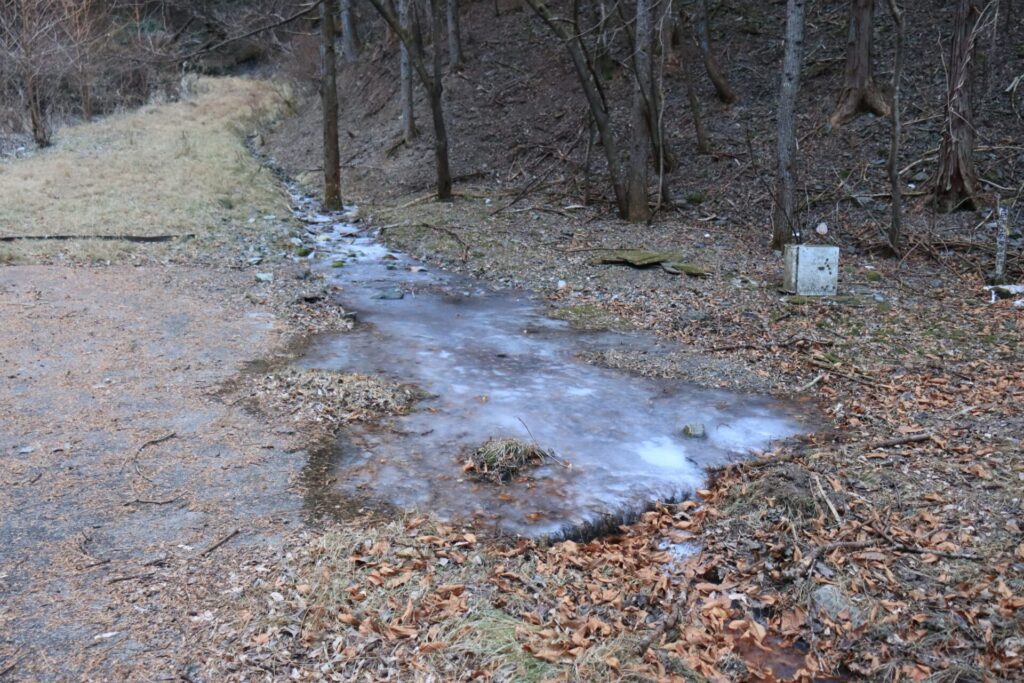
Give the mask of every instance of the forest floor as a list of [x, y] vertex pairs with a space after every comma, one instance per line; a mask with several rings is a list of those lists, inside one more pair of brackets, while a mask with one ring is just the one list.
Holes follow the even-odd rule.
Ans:
[[[344, 190], [388, 243], [432, 264], [485, 279], [495, 286], [534, 290], [548, 299], [554, 314], [584, 328], [639, 328], [686, 345], [677, 355], [614, 353], [590, 360], [627, 371], [812, 402], [823, 419], [820, 432], [782, 445], [763, 459], [717, 471], [697, 501], [653, 511], [642, 522], [586, 544], [485, 546], [478, 533], [416, 517], [379, 530], [370, 542], [356, 529], [341, 528], [294, 557], [293, 573], [236, 638], [249, 644], [240, 671], [299, 669], [309, 675], [520, 680], [707, 679], [1015, 680], [1024, 669], [1024, 538], [1020, 489], [1024, 480], [1022, 316], [1010, 301], [994, 302], [984, 286], [992, 234], [987, 209], [937, 217], [925, 202], [941, 118], [941, 68], [915, 59], [907, 75], [910, 97], [904, 152], [908, 252], [894, 260], [879, 249], [889, 216], [884, 171], [889, 125], [868, 115], [835, 132], [824, 125], [836, 92], [845, 27], [844, 3], [824, 3], [812, 12], [799, 128], [806, 224], [828, 223], [826, 242], [842, 247], [839, 295], [815, 300], [781, 293], [781, 256], [767, 248], [772, 130], [780, 14], [758, 3], [732, 3], [733, 9], [715, 17], [721, 54], [726, 54], [741, 102], [728, 107], [717, 103], [705, 84], [700, 91], [714, 152], [691, 156], [694, 143], [679, 70], [669, 71], [668, 134], [682, 162], [668, 178], [675, 203], [639, 227], [611, 219], [598, 160], [589, 181], [583, 171], [586, 129], [568, 62], [537, 26], [512, 8], [497, 16], [484, 4], [469, 8], [469, 52], [478, 56], [446, 79], [457, 198], [448, 204], [431, 201], [430, 133], [408, 146], [400, 141], [393, 55], [384, 49], [342, 74]], [[978, 91], [979, 164], [988, 188], [1010, 188], [1009, 203], [1021, 181], [1020, 124], [995, 87], [1018, 71], [1019, 57], [996, 57]], [[315, 191], [318, 111], [313, 100], [268, 137], [268, 153]], [[628, 248], [672, 252], [708, 271], [698, 278], [600, 263], [602, 252]], [[916, 30], [908, 50], [927, 54], [944, 14], [922, 4], [910, 9]], [[694, 538], [702, 551], [684, 562], [663, 548]], [[610, 101], [626, 103], [627, 78], [608, 83]], [[1020, 230], [1015, 230], [1010, 269], [1021, 277]], [[875, 53], [888, 56], [892, 35], [882, 24]]]
[[[476, 4], [467, 34], [483, 58], [450, 80], [457, 124], [478, 137], [454, 137], [458, 196], [452, 205], [429, 201], [429, 140], [408, 149], [380, 144], [395, 137], [394, 79], [359, 67], [344, 82], [358, 96], [346, 111], [346, 192], [391, 244], [435, 264], [547, 297], [554, 314], [584, 328], [635, 327], [687, 345], [682, 355], [606, 354], [590, 360], [624, 370], [803, 401], [820, 414], [820, 431], [713, 474], [696, 500], [652, 510], [638, 522], [586, 543], [493, 540], [485, 531], [417, 515], [362, 515], [323, 527], [306, 525], [305, 474], [331, 427], [288, 414], [299, 390], [275, 383], [308, 334], [350, 326], [323, 286], [297, 262], [285, 195], [248, 155], [240, 135], [282, 113], [288, 94], [249, 82], [219, 80], [193, 98], [69, 130], [54, 150], [3, 165], [0, 188], [3, 235], [118, 234], [169, 238], [156, 243], [74, 239], [0, 243], [0, 355], [4, 377], [0, 521], [0, 678], [16, 680], [376, 680], [844, 680], [1016, 680], [1024, 669], [1024, 576], [1021, 312], [982, 289], [980, 258], [967, 265], [940, 241], [985, 239], [984, 217], [971, 212], [936, 221], [920, 204], [909, 207], [910, 254], [898, 261], [872, 251], [885, 214], [875, 151], [884, 147], [884, 124], [868, 117], [835, 134], [820, 130], [827, 99], [809, 78], [805, 174], [817, 184], [809, 200], [843, 249], [839, 296], [812, 300], [780, 293], [781, 259], [765, 247], [767, 195], [741, 126], [762, 121], [750, 134], [758, 154], [770, 141], [770, 81], [756, 66], [771, 63], [774, 29], [750, 6], [731, 19], [757, 29], [734, 57], [744, 64], [743, 103], [706, 109], [719, 154], [685, 163], [673, 180], [679, 206], [638, 227], [610, 219], [607, 205], [586, 198], [579, 171], [579, 127], [562, 58], [513, 15], [488, 23], [489, 6]], [[268, 150], [295, 177], [314, 182], [316, 107], [304, 107], [268, 137]], [[709, 272], [699, 278], [599, 263], [602, 250], [625, 247], [676, 251]], [[402, 401], [378, 378], [355, 378], [366, 405], [347, 405], [341, 419], [370, 419]], [[997, 148], [983, 154], [983, 170], [998, 184], [1016, 183], [1019, 153]], [[825, 3], [810, 24], [841, 43], [842, 16]], [[1017, 146], [1006, 118], [984, 129], [988, 147]], [[934, 128], [911, 128], [909, 157], [926, 159]], [[551, 106], [532, 117], [515, 107], [542, 86]], [[122, 170], [94, 184], [108, 160]], [[693, 144], [677, 129], [676, 145]]]

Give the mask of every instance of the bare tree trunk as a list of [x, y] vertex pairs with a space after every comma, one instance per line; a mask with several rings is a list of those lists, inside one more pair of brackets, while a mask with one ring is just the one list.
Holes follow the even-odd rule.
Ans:
[[359, 49], [358, 45], [359, 41], [356, 29], [355, 19], [352, 7], [353, 0], [340, 0], [340, 7], [342, 55], [346, 62], [353, 62], [358, 59]]
[[844, 83], [837, 102], [837, 106], [830, 117], [830, 124], [834, 127], [839, 127], [847, 123], [862, 112], [870, 112], [880, 116], [889, 116], [890, 108], [883, 94], [874, 81], [872, 48], [873, 38], [873, 20], [875, 0], [851, 0], [850, 5], [847, 50]]
[[697, 0], [695, 9], [694, 24], [694, 31], [706, 71], [720, 100], [730, 105], [737, 100], [737, 96], [723, 75], [711, 49], [709, 31], [709, 20], [706, 0]]
[[[641, 50], [638, 46], [638, 36], [631, 26], [632, 22], [626, 17], [621, 4], [617, 5], [622, 23], [632, 48], [630, 52], [633, 66], [645, 103], [644, 110], [647, 120], [645, 128], [648, 132], [654, 160], [656, 166], [663, 166], [664, 170], [670, 172], [675, 168], [676, 162], [665, 138], [662, 117], [664, 103], [660, 87], [663, 81], [663, 68], [660, 60], [656, 62], [652, 53], [663, 48], [662, 34], [664, 30], [666, 15], [663, 10], [657, 18], [657, 31], [651, 29], [654, 15], [647, 0], [648, 32], [652, 37], [643, 48], [646, 64], [642, 66], [638, 60]], [[653, 0], [667, 7], [671, 11], [671, 0]], [[574, 16], [575, 24], [579, 25], [578, 16]], [[655, 78], [655, 63], [657, 63], [657, 78]], [[658, 38], [656, 44], [654, 38], [655, 34]]]
[[649, 95], [652, 91], [650, 84], [650, 49], [652, 41], [650, 7], [647, 0], [636, 0], [635, 38], [634, 55], [636, 74], [634, 85], [632, 123], [629, 162], [629, 171], [627, 179], [627, 219], [632, 222], [645, 222], [650, 216], [648, 197], [648, 185], [649, 141], [652, 136], [648, 129], [650, 100]]
[[38, 148], [45, 148], [52, 144], [51, 136], [45, 113], [45, 105], [38, 90], [34, 74], [28, 74], [25, 79], [25, 95], [33, 138]]
[[611, 125], [609, 113], [600, 86], [599, 76], [594, 70], [580, 42], [578, 29], [574, 36], [564, 27], [562, 23], [554, 18], [542, 0], [525, 0], [531, 9], [542, 19], [552, 32], [565, 46], [569, 54], [598, 131], [608, 164], [608, 172], [615, 196], [619, 217], [625, 219], [628, 215], [628, 202], [624, 183], [622, 182], [618, 149]]
[[686, 86], [687, 96], [695, 131], [698, 153], [705, 154], [710, 153], [711, 148], [706, 129], [703, 123], [701, 107], [694, 83], [693, 72], [696, 64], [697, 54], [691, 37], [681, 28], [675, 33], [680, 61], [680, 67]]
[[795, 212], [795, 184], [796, 124], [795, 111], [800, 75], [803, 43], [805, 0], [787, 0], [785, 43], [778, 109], [777, 130], [777, 181], [772, 246], [777, 249], [792, 241], [800, 243], [801, 237]]
[[941, 212], [948, 212], [959, 208], [974, 209], [979, 184], [973, 160], [974, 132], [971, 102], [972, 56], [980, 12], [975, 0], [957, 0], [949, 61], [947, 68], [948, 76], [944, 126], [939, 155], [939, 169], [935, 189], [935, 206]]
[[368, 0], [384, 21], [398, 37], [409, 52], [410, 62], [428, 96], [430, 104], [435, 138], [434, 144], [436, 175], [437, 198], [441, 201], [449, 201], [452, 197], [452, 182], [448, 150], [448, 140], [443, 107], [443, 85], [441, 69], [440, 37], [443, 18], [443, 11], [438, 0], [430, 0], [432, 38], [433, 42], [433, 63], [431, 71], [428, 71], [422, 41], [416, 39], [419, 25], [411, 32], [403, 27], [397, 16], [391, 11], [391, 5], [383, 0]]
[[452, 197], [452, 185], [448, 149], [447, 129], [445, 124], [442, 98], [443, 94], [441, 43], [441, 28], [443, 13], [439, 0], [430, 0], [431, 18], [431, 30], [433, 66], [433, 78], [429, 89], [435, 137], [435, 158], [437, 181], [437, 193], [439, 201], [450, 201]]
[[458, 0], [446, 0], [448, 35], [449, 61], [449, 68], [453, 70], [461, 69], [463, 63], [462, 46]]
[[891, 109], [892, 125], [888, 167], [891, 197], [891, 222], [888, 234], [889, 245], [894, 253], [899, 253], [902, 236], [902, 208], [901, 185], [898, 168], [901, 139], [901, 80], [902, 76], [905, 26], [902, 9], [898, 6], [898, 0], [887, 0], [895, 29], [895, 43], [894, 66], [892, 78], [892, 105]]
[[324, 208], [328, 210], [340, 210], [342, 206], [340, 187], [340, 161], [338, 127], [338, 103], [336, 73], [335, 30], [334, 20], [337, 15], [337, 0], [323, 0], [320, 7], [321, 39], [321, 98], [323, 118], [323, 140]]
[[[412, 74], [408, 47], [400, 39], [400, 79], [402, 126], [404, 140], [409, 143], [418, 136], [418, 132], [415, 121], [414, 106], [414, 96]], [[404, 31], [410, 31], [410, 17], [409, 6], [410, 0], [398, 0], [399, 21]]]
[[997, 200], [996, 215], [997, 222], [996, 227], [997, 231], [995, 249], [995, 260], [994, 269], [989, 279], [989, 284], [996, 285], [1006, 284], [1006, 270], [1005, 266], [1007, 253], [1008, 229], [1009, 218], [1007, 207], [999, 205]]
[[697, 146], [697, 150], [699, 154], [711, 154], [711, 147], [706, 129], [703, 123], [700, 103], [693, 82], [692, 76], [690, 72], [691, 64], [686, 62], [683, 66], [687, 91], [687, 95], [693, 121], [695, 131]]

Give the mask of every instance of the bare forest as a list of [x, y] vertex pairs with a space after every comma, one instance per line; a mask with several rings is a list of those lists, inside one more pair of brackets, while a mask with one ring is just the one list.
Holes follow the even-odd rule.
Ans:
[[1016, 681], [1024, 674], [1024, 4], [1017, 0], [0, 0], [0, 605], [0, 681], [137, 680], [851, 681]]

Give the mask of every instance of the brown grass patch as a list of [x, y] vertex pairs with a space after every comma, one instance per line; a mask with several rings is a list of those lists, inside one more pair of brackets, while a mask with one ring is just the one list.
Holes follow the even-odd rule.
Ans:
[[[273, 178], [246, 152], [243, 135], [281, 113], [287, 96], [268, 83], [234, 78], [200, 80], [192, 98], [173, 103], [148, 105], [137, 110], [62, 130], [54, 147], [32, 157], [0, 164], [0, 234], [6, 236], [195, 234], [198, 238], [264, 210], [284, 215], [284, 200]], [[76, 241], [19, 242], [0, 245], [0, 262], [28, 261], [61, 252], [94, 260], [112, 260], [141, 247], [120, 242]]]

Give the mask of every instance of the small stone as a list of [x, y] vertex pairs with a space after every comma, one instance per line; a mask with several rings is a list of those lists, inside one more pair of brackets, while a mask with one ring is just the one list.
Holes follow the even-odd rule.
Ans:
[[373, 296], [373, 299], [382, 300], [399, 300], [404, 298], [404, 292], [400, 289], [394, 288], [392, 289], [386, 289]]
[[253, 257], [249, 258], [247, 262], [251, 265], [256, 265], [260, 264], [263, 260], [263, 257], [259, 256], [255, 256], [257, 257]]
[[26, 455], [30, 454], [34, 452], [34, 448], [30, 446], [24, 446], [18, 449], [18, 454], [22, 455]]
[[258, 282], [266, 283], [273, 282], [273, 274], [268, 272], [259, 272], [254, 276]]
[[558, 280], [557, 285], [557, 289], [560, 289], [558, 290], [564, 289], [567, 285], [566, 281], [564, 280]]
[[683, 436], [694, 439], [704, 439], [707, 437], [705, 427], [703, 423], [692, 423], [684, 426], [682, 432]]
[[811, 594], [812, 601], [817, 610], [824, 612], [831, 620], [836, 621], [844, 617], [848, 618], [851, 623], [857, 624], [861, 623], [862, 614], [860, 610], [841, 589], [833, 585], [826, 584], [818, 587]]

